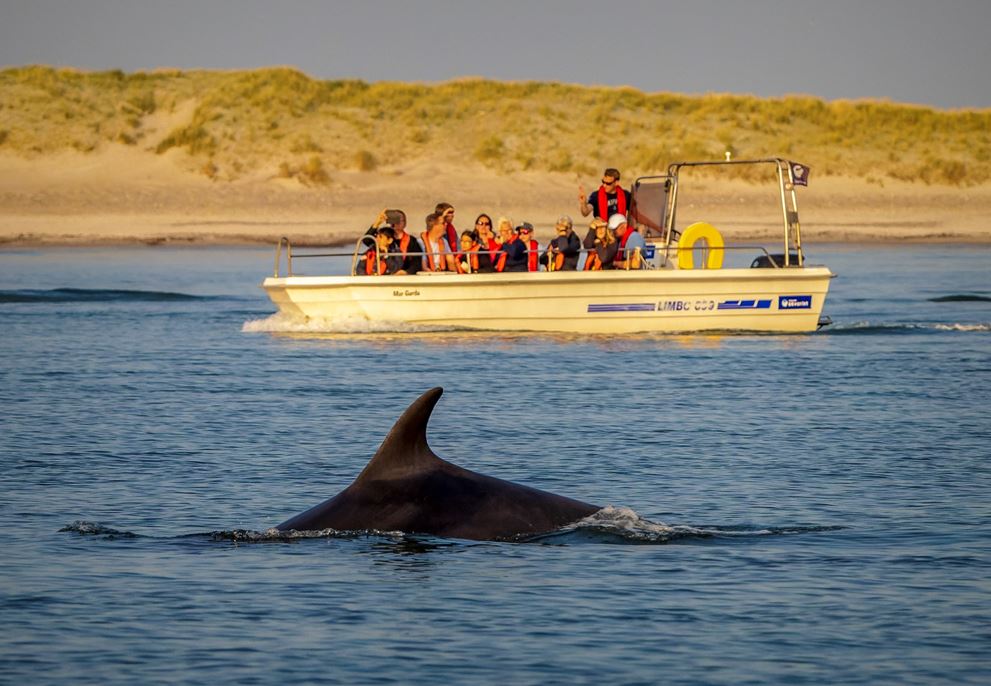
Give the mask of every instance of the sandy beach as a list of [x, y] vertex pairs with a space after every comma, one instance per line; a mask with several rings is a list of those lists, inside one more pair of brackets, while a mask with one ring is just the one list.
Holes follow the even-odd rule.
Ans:
[[[412, 229], [419, 232], [422, 218], [440, 201], [452, 202], [457, 209], [456, 226], [469, 228], [478, 212], [533, 222], [539, 238], [547, 238], [558, 215], [569, 214], [581, 225], [576, 203], [579, 182], [591, 191], [598, 178], [540, 172], [499, 173], [476, 163], [439, 159], [384, 165], [373, 171], [332, 170], [329, 185], [308, 188], [297, 180], [258, 175], [233, 182], [215, 181], [191, 170], [181, 150], [158, 155], [123, 145], [112, 145], [92, 153], [67, 152], [30, 159], [9, 154], [0, 155], [0, 244], [9, 247], [58, 245], [274, 243], [280, 236], [289, 236], [297, 244], [346, 245], [356, 238], [384, 206], [406, 209]], [[956, 187], [889, 181], [882, 185], [858, 179], [816, 176], [814, 163], [809, 187], [798, 190], [804, 242], [991, 242], [991, 185]], [[703, 219], [715, 225], [731, 240], [774, 239], [780, 235], [781, 219], [774, 187], [700, 177], [684, 184], [679, 223]], [[633, 174], [624, 171], [623, 185], [628, 187]]]

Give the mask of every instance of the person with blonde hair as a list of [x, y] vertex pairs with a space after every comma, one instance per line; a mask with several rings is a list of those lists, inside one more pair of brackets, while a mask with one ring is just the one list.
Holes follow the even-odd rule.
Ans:
[[617, 254], [618, 246], [615, 236], [609, 228], [607, 221], [596, 218], [591, 221], [589, 234], [585, 240], [585, 246], [588, 250], [583, 270], [596, 271], [613, 268], [613, 263]]

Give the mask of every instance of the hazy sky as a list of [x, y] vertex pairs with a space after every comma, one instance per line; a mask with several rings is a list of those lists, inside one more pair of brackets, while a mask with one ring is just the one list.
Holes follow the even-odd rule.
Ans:
[[500, 0], [455, 2], [446, 0], [85, 0], [0, 0], [0, 65], [49, 64], [94, 69], [146, 70], [160, 67], [237, 69], [290, 64], [317, 78], [439, 81], [466, 75], [511, 80], [554, 80], [581, 84], [630, 85], [646, 91], [749, 93], [765, 97], [804, 92], [827, 99], [880, 98], [947, 108], [991, 106], [991, 0], [599, 0]]

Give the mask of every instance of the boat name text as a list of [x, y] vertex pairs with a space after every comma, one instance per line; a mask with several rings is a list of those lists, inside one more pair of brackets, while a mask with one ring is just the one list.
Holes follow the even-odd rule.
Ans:
[[657, 311], [705, 311], [715, 309], [716, 305], [714, 300], [681, 301], [681, 300], [660, 301], [657, 306]]
[[415, 296], [419, 296], [421, 292], [417, 289], [412, 289], [400, 290], [396, 289], [398, 290], [393, 290], [393, 297]]

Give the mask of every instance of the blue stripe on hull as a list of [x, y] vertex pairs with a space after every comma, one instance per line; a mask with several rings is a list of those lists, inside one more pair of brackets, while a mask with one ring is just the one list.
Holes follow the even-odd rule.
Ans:
[[631, 304], [589, 304], [587, 308], [587, 313], [616, 312], [654, 312], [656, 308], [656, 303], [633, 303]]

